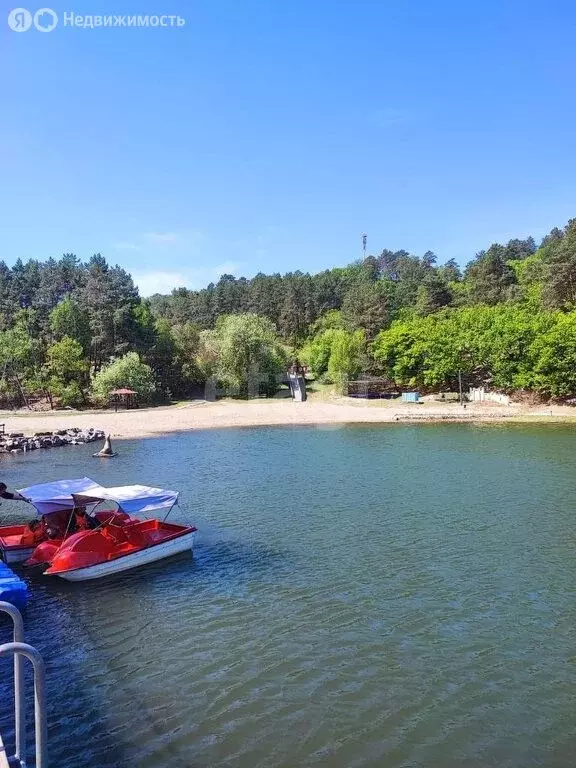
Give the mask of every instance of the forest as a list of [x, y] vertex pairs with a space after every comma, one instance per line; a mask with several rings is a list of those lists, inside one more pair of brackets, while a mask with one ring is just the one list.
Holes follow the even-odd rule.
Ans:
[[460, 373], [466, 387], [482, 385], [518, 396], [566, 400], [576, 395], [576, 222], [573, 218], [563, 229], [555, 228], [538, 245], [532, 237], [492, 245], [476, 254], [462, 270], [454, 259], [442, 264], [431, 250], [420, 256], [391, 249], [320, 273], [258, 274], [250, 279], [225, 275], [202, 290], [176, 289], [171, 294], [142, 299], [129, 273], [97, 254], [85, 263], [69, 252], [58, 259], [18, 261], [10, 268], [0, 260], [0, 405], [18, 408], [25, 403], [44, 401], [52, 407], [107, 406], [110, 392], [119, 386], [135, 389], [142, 404], [190, 398], [207, 387], [239, 397], [274, 394], [285, 368], [297, 359], [318, 379], [345, 393], [347, 382], [365, 375], [383, 377], [399, 388], [418, 388], [424, 391], [455, 390]]

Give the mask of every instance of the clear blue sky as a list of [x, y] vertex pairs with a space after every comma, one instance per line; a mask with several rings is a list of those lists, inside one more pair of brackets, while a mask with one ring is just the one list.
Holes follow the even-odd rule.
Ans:
[[576, 214], [576, 159], [574, 81], [576, 70], [576, 7], [572, 0], [489, 0], [485, 3], [448, 0], [161, 0], [80, 0], [50, 5], [59, 13], [180, 14], [188, 23], [181, 29], [80, 29], [59, 27], [50, 33], [9, 31], [3, 9], [1, 57], [3, 84], [0, 99], [0, 259], [45, 258], [72, 251], [85, 260], [96, 251], [133, 272], [145, 293], [184, 284], [200, 288], [224, 271], [251, 276], [257, 272], [316, 271], [361, 257], [361, 234], [367, 231], [369, 251], [404, 248], [418, 254], [432, 248], [442, 262], [453, 257], [464, 264], [489, 243], [532, 234], [538, 238]]

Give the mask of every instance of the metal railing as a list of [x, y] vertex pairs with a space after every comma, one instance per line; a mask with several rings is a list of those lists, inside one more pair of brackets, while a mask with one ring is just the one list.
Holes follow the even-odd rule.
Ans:
[[0, 645], [0, 657], [14, 654], [14, 707], [15, 729], [15, 753], [13, 759], [22, 768], [26, 768], [26, 722], [24, 668], [24, 657], [28, 658], [33, 667], [34, 677], [35, 758], [35, 768], [48, 768], [47, 755], [47, 725], [45, 695], [45, 666], [41, 655], [36, 649], [24, 642], [24, 633], [23, 620], [21, 614], [12, 604], [0, 601], [0, 611], [9, 615], [12, 619], [14, 627], [13, 642]]

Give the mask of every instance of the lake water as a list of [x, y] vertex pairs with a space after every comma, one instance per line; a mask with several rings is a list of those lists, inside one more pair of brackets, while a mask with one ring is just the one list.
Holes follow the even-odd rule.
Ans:
[[[196, 523], [200, 530], [193, 560], [187, 555], [105, 581], [76, 585], [37, 576], [26, 617], [27, 639], [43, 652], [48, 665], [51, 763], [59, 768], [129, 766], [167, 768], [265, 768], [331, 767], [516, 768], [573, 766], [576, 741], [574, 706], [576, 659], [576, 432], [563, 427], [440, 425], [329, 428], [280, 428], [210, 431], [116, 444], [120, 457], [108, 462], [92, 459], [93, 446], [61, 449], [2, 460], [2, 477], [13, 486], [87, 474], [107, 486], [141, 481], [183, 491], [173, 519]], [[7, 687], [0, 686], [0, 723], [8, 720]], [[0, 518], [16, 509], [5, 501]], [[11, 662], [0, 662], [4, 681]], [[9, 639], [2, 620], [0, 640]]]

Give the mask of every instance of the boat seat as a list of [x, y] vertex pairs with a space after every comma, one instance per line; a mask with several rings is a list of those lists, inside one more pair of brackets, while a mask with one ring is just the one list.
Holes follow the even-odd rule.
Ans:
[[138, 527], [130, 524], [118, 526], [114, 524], [108, 524], [103, 527], [103, 532], [113, 540], [117, 544], [127, 544], [131, 547], [136, 547], [140, 548], [148, 543], [147, 539]]
[[133, 546], [126, 542], [114, 548], [114, 551], [108, 553], [106, 557], [108, 561], [116, 559], [123, 554], [129, 554], [133, 552]]
[[120, 544], [121, 543], [127, 542], [127, 539], [124, 525], [107, 524], [102, 527], [102, 533], [107, 537], [111, 539], [116, 543]]
[[128, 525], [123, 528], [124, 532], [126, 536], [126, 540], [132, 545], [140, 547], [147, 543], [147, 539], [146, 538], [138, 527]]

